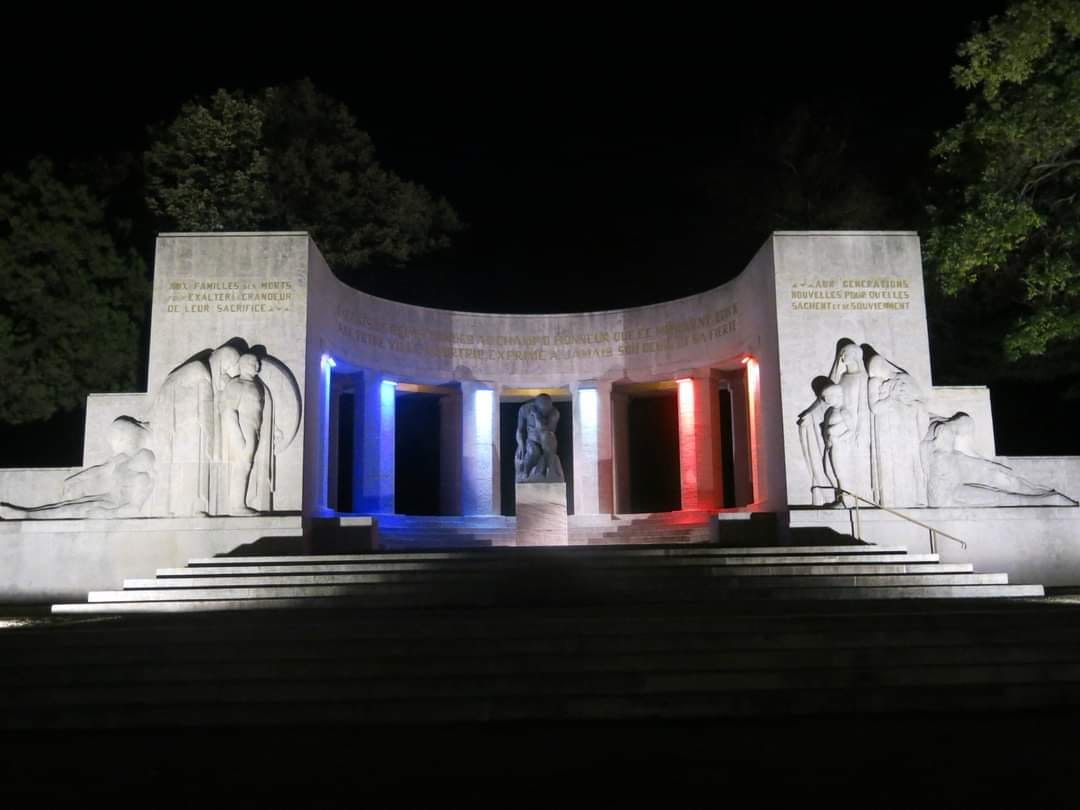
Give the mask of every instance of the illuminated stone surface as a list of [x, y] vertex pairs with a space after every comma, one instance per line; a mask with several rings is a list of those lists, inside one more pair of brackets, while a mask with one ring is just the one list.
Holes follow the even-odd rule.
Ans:
[[517, 546], [539, 546], [568, 545], [567, 496], [565, 483], [546, 483], [530, 482], [517, 484], [515, 489], [517, 525]]
[[[397, 395], [411, 391], [438, 396], [439, 510], [462, 525], [445, 532], [387, 526], [386, 542], [507, 543], [515, 530], [525, 539], [552, 532], [560, 543], [727, 541], [710, 521], [725, 504], [746, 512], [775, 512], [771, 541], [784, 541], [787, 522], [853, 531], [850, 511], [813, 509], [828, 504], [851, 507], [835, 490], [850, 489], [888, 506], [933, 512], [962, 505], [968, 535], [997, 537], [1001, 514], [978, 507], [1032, 505], [1010, 526], [1046, 539], [1042, 546], [1023, 543], [1025, 560], [1010, 559], [1007, 536], [983, 541], [995, 548], [993, 569], [1080, 582], [1079, 514], [1064, 507], [1080, 490], [1080, 459], [1001, 459], [995, 453], [989, 394], [984, 387], [933, 386], [918, 236], [907, 232], [785, 232], [772, 235], [741, 274], [713, 290], [649, 306], [589, 313], [506, 315], [437, 310], [376, 298], [339, 283], [306, 233], [162, 234], [157, 243], [147, 392], [90, 396], [82, 469], [0, 471], [4, 543], [15, 564], [7, 592], [53, 594], [57, 583], [75, 581], [59, 571], [72, 530], [52, 520], [32, 521], [26, 507], [53, 505], [76, 519], [82, 496], [120, 505], [116, 513], [191, 519], [191, 532], [214, 531], [213, 515], [325, 518], [349, 511], [394, 520], [396, 459]], [[567, 467], [559, 515], [555, 498], [518, 490], [516, 521], [500, 488], [516, 454], [503, 446], [502, 405], [535, 400], [543, 392], [570, 404]], [[673, 397], [677, 405], [678, 515], [694, 516], [684, 531], [655, 518], [633, 521], [630, 406], [637, 397]], [[148, 424], [153, 465], [121, 470], [153, 479], [149, 497], [122, 482], [75, 493], [68, 482], [118, 456], [109, 445], [109, 426], [125, 416]], [[928, 445], [929, 426], [960, 413], [971, 415], [961, 437], [945, 447], [942, 430]], [[871, 542], [912, 533], [899, 516], [869, 520]], [[134, 553], [126, 540], [111, 552], [125, 559], [100, 570], [125, 570]], [[346, 402], [352, 409], [352, 443], [344, 443]], [[152, 564], [156, 540], [136, 556]], [[159, 555], [162, 563], [176, 561], [176, 548]]]

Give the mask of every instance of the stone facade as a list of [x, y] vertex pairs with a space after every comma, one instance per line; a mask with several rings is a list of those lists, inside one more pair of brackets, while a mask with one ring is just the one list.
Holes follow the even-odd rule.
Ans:
[[[384, 300], [347, 287], [336, 279], [307, 233], [173, 234], [158, 238], [147, 393], [90, 396], [82, 470], [0, 470], [0, 555], [14, 579], [51, 576], [40, 569], [49, 555], [26, 544], [72, 543], [70, 518], [92, 518], [96, 527], [80, 543], [105, 543], [108, 517], [123, 518], [123, 538], [114, 553], [125, 558], [132, 543], [157, 543], [152, 521], [165, 521], [162, 537], [192, 537], [212, 522], [266, 519], [267, 514], [309, 520], [338, 514], [340, 482], [350, 480], [349, 512], [377, 516], [394, 512], [396, 397], [405, 390], [439, 395], [439, 500], [441, 514], [480, 519], [503, 511], [501, 469], [509, 463], [500, 444], [500, 405], [545, 393], [569, 405], [571, 418], [570, 529], [630, 511], [629, 402], [642, 395], [676, 399], [680, 508], [695, 515], [728, 509], [798, 515], [795, 523], [834, 526], [858, 497], [926, 516], [937, 506], [964, 507], [964, 520], [978, 522], [995, 505], [1018, 511], [1008, 530], [1029, 519], [1046, 531], [1038, 506], [1052, 507], [1054, 533], [1071, 526], [1080, 462], [1073, 459], [998, 459], [994, 452], [992, 413], [986, 388], [933, 386], [918, 236], [899, 232], [774, 233], [737, 278], [701, 294], [645, 307], [575, 314], [498, 315], [433, 309]], [[1080, 580], [1080, 553], [1063, 540], [1054, 544], [1054, 565]], [[346, 458], [338, 434], [343, 408], [352, 408], [352, 455]], [[898, 532], [883, 512], [872, 523], [891, 540]], [[27, 587], [0, 578], [0, 593], [25, 595]], [[174, 538], [162, 562], [182, 556]], [[135, 534], [129, 519], [150, 520]], [[1038, 571], [1028, 560], [1016, 570]]]

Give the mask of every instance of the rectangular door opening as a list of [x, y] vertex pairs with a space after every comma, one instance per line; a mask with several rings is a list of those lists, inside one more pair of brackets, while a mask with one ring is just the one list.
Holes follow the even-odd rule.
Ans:
[[630, 396], [628, 403], [629, 504], [631, 513], [643, 513], [677, 511], [682, 507], [679, 458], [677, 398], [674, 390], [647, 396]]
[[408, 515], [440, 515], [440, 459], [441, 437], [440, 398], [439, 394], [404, 392], [398, 392], [395, 399], [395, 420], [394, 513]]

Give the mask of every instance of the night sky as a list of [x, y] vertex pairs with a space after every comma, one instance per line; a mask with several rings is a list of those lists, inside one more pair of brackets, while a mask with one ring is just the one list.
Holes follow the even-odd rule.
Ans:
[[[183, 101], [223, 86], [256, 88], [309, 75], [319, 89], [345, 101], [374, 140], [383, 163], [450, 200], [470, 226], [450, 252], [421, 261], [411, 275], [377, 270], [355, 283], [370, 292], [434, 306], [499, 311], [580, 311], [649, 303], [705, 290], [740, 272], [768, 233], [748, 230], [735, 220], [746, 203], [768, 192], [751, 147], [777, 133], [800, 106], [827, 123], [842, 117], [850, 159], [876, 188], [895, 193], [926, 172], [933, 133], [960, 119], [964, 102], [947, 75], [971, 23], [1003, 8], [999, 1], [871, 6], [843, 13], [818, 3], [782, 13], [775, 7], [683, 19], [614, 17], [585, 23], [576, 15], [520, 21], [487, 17], [441, 29], [432, 21], [414, 31], [395, 24], [336, 27], [331, 19], [301, 21], [259, 18], [242, 34], [204, 19], [172, 31], [165, 21], [148, 27], [143, 37], [90, 35], [76, 29], [64, 36], [40, 75], [26, 76], [26, 66], [14, 60], [9, 71], [4, 164], [16, 166], [35, 152], [66, 158], [146, 146], [146, 125], [173, 117]], [[915, 222], [883, 222], [882, 227], [914, 228]]]
[[[418, 304], [483, 311], [581, 311], [617, 308], [676, 298], [716, 286], [741, 271], [768, 234], [768, 227], [746, 227], [742, 211], [769, 196], [769, 155], [760, 146], [781, 135], [798, 109], [844, 133], [845, 156], [871, 186], [898, 202], [879, 227], [918, 229], [921, 206], [909, 202], [930, 179], [928, 153], [936, 132], [960, 120], [966, 100], [948, 78], [957, 47], [974, 23], [1002, 10], [1005, 2], [866, 4], [850, 12], [819, 3], [783, 11], [773, 5], [666, 20], [620, 12], [586, 21], [573, 9], [536, 9], [534, 18], [488, 17], [395, 21], [327, 16], [294, 8], [287, 17], [265, 12], [237, 27], [206, 16], [183, 22], [96, 19], [92, 29], [73, 19], [60, 33], [38, 20], [8, 27], [31, 39], [47, 35], [49, 47], [4, 53], [5, 100], [2, 169], [17, 168], [36, 153], [63, 161], [146, 147], [148, 124], [172, 119], [182, 102], [220, 87], [252, 89], [309, 76], [317, 88], [347, 103], [388, 167], [450, 200], [469, 226], [452, 249], [404, 271], [376, 270], [349, 281], [368, 292]], [[1003, 452], [1042, 452], [1036, 441]], [[1008, 419], [1007, 394], [998, 412]]]

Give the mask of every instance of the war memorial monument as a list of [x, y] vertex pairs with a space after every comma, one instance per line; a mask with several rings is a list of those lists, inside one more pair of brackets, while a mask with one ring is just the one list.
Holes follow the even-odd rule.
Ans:
[[[788, 232], [772, 234], [740, 276], [707, 292], [640, 308], [573, 314], [496, 315], [425, 308], [373, 297], [339, 283], [306, 233], [166, 234], [156, 244], [147, 392], [90, 395], [81, 468], [0, 470], [0, 598], [6, 601], [75, 602], [132, 578], [268, 543], [304, 550], [368, 545], [372, 550], [467, 546], [539, 546], [710, 541], [721, 546], [783, 545], [791, 534], [809, 527], [868, 543], [925, 551], [929, 541], [943, 561], [1006, 574], [1014, 586], [1080, 583], [1080, 457], [1005, 458], [995, 453], [992, 406], [986, 387], [933, 385], [918, 236], [908, 232]], [[671, 511], [642, 514], [634, 502], [630, 408], [636, 399], [670, 397], [677, 414], [678, 502]], [[420, 394], [437, 400], [438, 515], [395, 515], [396, 405], [399, 397]]]

